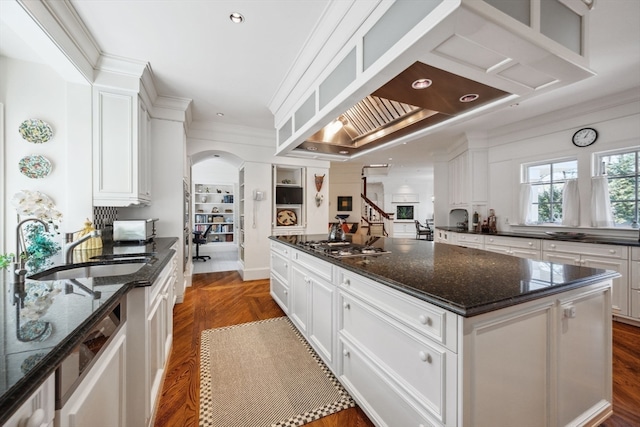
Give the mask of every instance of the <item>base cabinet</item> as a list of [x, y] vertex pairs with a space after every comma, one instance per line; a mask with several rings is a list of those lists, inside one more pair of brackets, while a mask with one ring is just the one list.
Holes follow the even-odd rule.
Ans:
[[43, 426], [50, 427], [54, 425], [55, 407], [55, 373], [50, 376], [42, 384], [2, 426], [7, 427]]
[[640, 319], [640, 247], [634, 247], [631, 251], [631, 263], [629, 283], [630, 283], [630, 306], [631, 316], [637, 319]]
[[127, 425], [147, 426], [152, 423], [164, 375], [164, 370], [171, 348], [173, 334], [173, 308], [175, 283], [177, 276], [177, 259], [175, 254], [151, 286], [133, 289], [127, 296], [127, 328], [128, 332], [127, 367], [128, 372], [127, 393]]
[[112, 427], [127, 427], [126, 416], [127, 395], [126, 390], [127, 373], [126, 366], [126, 328], [122, 328], [113, 338], [113, 342], [108, 347], [105, 353], [98, 359], [96, 364], [91, 369], [88, 376], [83, 380], [71, 396], [68, 401], [57, 413], [55, 425], [61, 427], [78, 427], [94, 425], [102, 425]]

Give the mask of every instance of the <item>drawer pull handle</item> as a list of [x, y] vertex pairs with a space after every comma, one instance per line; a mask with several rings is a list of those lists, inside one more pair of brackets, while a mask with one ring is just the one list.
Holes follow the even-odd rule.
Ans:
[[346, 302], [343, 305], [344, 309], [349, 310], [350, 308], [350, 304]]
[[343, 285], [348, 286], [350, 286], [350, 280], [348, 279], [344, 279], [343, 281]]
[[432, 360], [431, 356], [427, 353], [423, 351], [420, 351], [419, 354], [420, 360], [425, 361], [423, 362], [431, 363], [432, 361]]
[[551, 244], [550, 247], [552, 248], [556, 248], [556, 245], [555, 244]]
[[343, 356], [346, 357], [350, 357], [350, 354], [348, 350], [346, 349], [344, 349], [343, 352]]
[[286, 263], [284, 263], [284, 268], [287, 269], [288, 268], [288, 264]]
[[614, 254], [616, 253], [616, 250], [611, 249], [610, 251], [609, 249], [609, 253]]
[[287, 295], [288, 295], [288, 291], [286, 290], [284, 290], [284, 294]]
[[431, 325], [432, 322], [430, 318], [427, 316], [423, 314], [419, 315], [419, 320], [421, 324], [426, 325]]
[[533, 243], [532, 242], [528, 242], [529, 247], [530, 246], [533, 246]]

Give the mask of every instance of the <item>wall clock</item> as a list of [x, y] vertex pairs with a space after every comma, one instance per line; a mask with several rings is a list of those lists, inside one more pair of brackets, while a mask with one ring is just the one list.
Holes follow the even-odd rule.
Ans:
[[598, 134], [596, 130], [592, 128], [583, 128], [574, 133], [572, 140], [573, 144], [579, 147], [586, 147], [592, 144], [597, 140]]

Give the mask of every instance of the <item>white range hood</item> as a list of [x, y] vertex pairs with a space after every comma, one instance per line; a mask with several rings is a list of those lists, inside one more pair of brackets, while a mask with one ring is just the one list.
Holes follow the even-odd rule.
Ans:
[[[347, 160], [388, 144], [396, 144], [423, 136], [440, 126], [501, 108], [509, 104], [586, 79], [595, 74], [588, 68], [586, 39], [589, 7], [581, 0], [551, 0], [540, 2], [525, 0], [500, 1], [464, 0], [382, 1], [374, 4], [369, 0], [352, 0], [339, 27], [354, 28], [351, 33], [334, 31], [320, 47], [315, 59], [300, 75], [287, 77], [295, 84], [282, 86], [271, 109], [274, 113], [278, 137], [277, 155], [319, 158], [329, 160]], [[474, 85], [492, 95], [462, 108], [449, 108], [449, 102], [431, 108], [428, 100], [417, 106], [420, 100], [407, 93], [400, 95], [402, 84], [410, 85], [409, 77], [416, 76], [416, 63], [425, 74], [431, 69], [470, 84], [449, 84], [450, 88], [461, 88], [454, 101], [473, 94]], [[372, 101], [382, 107], [388, 102], [398, 102], [403, 109], [398, 115], [419, 116], [421, 121], [405, 129], [398, 124], [402, 119], [391, 113], [376, 126], [376, 107], [365, 112], [373, 120], [365, 131], [339, 130], [364, 104], [371, 105]], [[422, 92], [439, 91], [441, 78]], [[377, 134], [385, 137], [376, 142]], [[333, 58], [323, 63], [321, 58]], [[331, 45], [336, 53], [331, 55]]]

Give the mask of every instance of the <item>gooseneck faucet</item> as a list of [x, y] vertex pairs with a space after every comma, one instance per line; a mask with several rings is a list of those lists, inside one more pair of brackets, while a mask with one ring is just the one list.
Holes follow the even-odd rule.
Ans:
[[65, 233], [65, 260], [66, 264], [73, 264], [73, 249], [83, 242], [90, 238], [99, 237], [101, 236], [101, 230], [94, 230], [87, 234], [86, 234], [77, 240], [73, 240], [74, 233]]
[[37, 218], [28, 218], [19, 222], [16, 227], [16, 249], [14, 261], [14, 283], [19, 284], [24, 284], [27, 271], [25, 268], [25, 261], [28, 255], [24, 247], [25, 255], [24, 259], [22, 256], [22, 247], [21, 243], [24, 238], [22, 231], [22, 226], [28, 222], [38, 222], [42, 224], [46, 232], [49, 232], [49, 225], [42, 220]]

